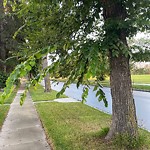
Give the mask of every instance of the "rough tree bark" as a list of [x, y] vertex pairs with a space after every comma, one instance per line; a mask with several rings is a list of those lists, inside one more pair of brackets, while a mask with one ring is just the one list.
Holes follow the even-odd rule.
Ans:
[[[46, 92], [50, 92], [51, 90], [50, 78], [49, 74], [45, 74], [47, 75], [44, 77], [45, 91]], [[48, 66], [47, 57], [46, 55], [44, 58], [43, 56], [43, 63], [42, 61], [43, 65], [43, 69], [44, 69]]]
[[[119, 54], [119, 56], [117, 57], [113, 55], [112, 50], [111, 48], [109, 49], [110, 53], [110, 82], [111, 86], [112, 104], [112, 122], [109, 133], [106, 137], [107, 141], [113, 138], [116, 134], [127, 134], [131, 136], [137, 137], [137, 121], [135, 107], [132, 91], [131, 78], [129, 66], [129, 56], [127, 57], [122, 53], [121, 49], [118, 50]], [[105, 23], [106, 24], [107, 23], [108, 25], [108, 21], [113, 20], [111, 21], [117, 20], [124, 21], [127, 16], [125, 8], [121, 2], [122, 1], [106, 0], [102, 0], [103, 4], [103, 15]], [[126, 34], [125, 30], [116, 28], [116, 36], [117, 34], [119, 40], [127, 46]], [[106, 35], [110, 36], [111, 32], [111, 28], [108, 29], [108, 31], [106, 27]], [[113, 30], [112, 33], [114, 32]]]

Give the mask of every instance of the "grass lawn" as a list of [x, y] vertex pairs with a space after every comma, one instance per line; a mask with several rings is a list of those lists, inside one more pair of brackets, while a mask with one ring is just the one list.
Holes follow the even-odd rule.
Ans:
[[[54, 102], [52, 103], [44, 103], [36, 104], [36, 107], [44, 127], [48, 137], [50, 140], [54, 150], [122, 150], [112, 143], [107, 143], [103, 141], [102, 135], [104, 128], [109, 127], [111, 119], [111, 116], [92, 108], [84, 104], [80, 103], [58, 103]], [[141, 150], [145, 149], [150, 149], [150, 133], [146, 131], [142, 130], [139, 131], [144, 135], [144, 140], [147, 139], [145, 145]]]
[[99, 111], [80, 103], [57, 103], [53, 102], [55, 103], [51, 103], [37, 104], [36, 107], [37, 109], [43, 124], [48, 136], [50, 139], [52, 143], [54, 150], [86, 150], [95, 149], [106, 150], [106, 145], [98, 137], [101, 128], [108, 126], [109, 126], [110, 118], [110, 116], [106, 114], [99, 112]]
[[[2, 126], [8, 112], [10, 107], [9, 105], [0, 105], [0, 130]], [[11, 104], [15, 97], [16, 93], [18, 89], [17, 87], [10, 96], [9, 99], [8, 97], [4, 103], [5, 104]], [[0, 96], [2, 94], [0, 91]]]
[[[33, 87], [30, 88], [30, 93], [32, 98], [34, 102], [41, 101], [53, 100], [56, 99], [56, 95], [58, 92], [53, 90], [49, 93], [45, 93], [44, 90], [43, 86], [39, 85], [36, 87], [36, 89]], [[64, 95], [61, 95], [60, 98], [68, 98]]]
[[141, 83], [150, 84], [150, 75], [132, 75], [131, 78], [132, 78], [132, 82], [135, 83]]

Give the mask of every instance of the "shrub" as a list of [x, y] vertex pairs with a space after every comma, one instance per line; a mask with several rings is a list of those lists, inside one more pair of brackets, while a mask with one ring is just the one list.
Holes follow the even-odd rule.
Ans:
[[5, 72], [0, 72], [0, 89], [5, 87], [6, 85], [6, 81], [8, 77], [8, 74], [4, 73]]

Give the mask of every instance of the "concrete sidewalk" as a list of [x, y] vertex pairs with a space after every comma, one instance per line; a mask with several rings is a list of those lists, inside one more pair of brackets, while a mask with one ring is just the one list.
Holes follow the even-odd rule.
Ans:
[[20, 100], [20, 94], [24, 91], [22, 90], [18, 90], [18, 92], [15, 98], [13, 103], [12, 103], [7, 117], [0, 133], [0, 150], [50, 150], [50, 148], [46, 140], [46, 137], [44, 131], [42, 127], [36, 111], [33, 103], [31, 98], [29, 94], [28, 94], [25, 102], [23, 106], [20, 106], [19, 102]]

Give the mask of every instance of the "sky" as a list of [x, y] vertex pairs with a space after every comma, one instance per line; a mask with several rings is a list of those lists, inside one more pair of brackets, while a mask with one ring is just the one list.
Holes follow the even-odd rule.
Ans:
[[139, 32], [138, 32], [136, 36], [134, 38], [136, 39], [145, 38], [148, 39], [146, 38], [150, 39], [150, 33], [146, 33], [142, 32], [143, 33]]

